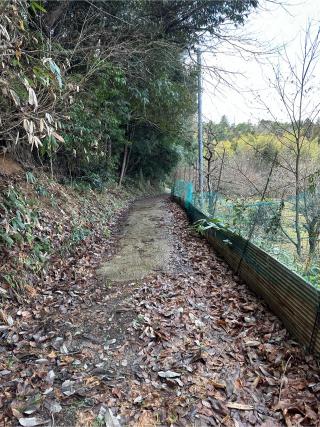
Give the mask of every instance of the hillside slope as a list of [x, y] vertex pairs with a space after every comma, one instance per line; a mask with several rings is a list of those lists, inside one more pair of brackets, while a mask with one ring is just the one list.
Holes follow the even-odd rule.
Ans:
[[34, 172], [26, 171], [16, 162], [9, 158], [1, 158], [0, 165], [1, 182], [0, 187], [0, 245], [1, 249], [0, 260], [0, 292], [4, 299], [3, 314], [7, 305], [11, 306], [13, 302], [32, 298], [35, 293], [42, 292], [55, 280], [77, 280], [73, 275], [75, 259], [79, 260], [85, 252], [89, 262], [93, 262], [90, 256], [108, 246], [108, 240], [117, 220], [124, 212], [137, 194], [143, 194], [139, 189], [134, 196], [133, 191], [118, 188], [114, 185], [95, 192], [85, 183], [75, 183], [71, 185], [63, 185], [51, 179], [38, 169]]

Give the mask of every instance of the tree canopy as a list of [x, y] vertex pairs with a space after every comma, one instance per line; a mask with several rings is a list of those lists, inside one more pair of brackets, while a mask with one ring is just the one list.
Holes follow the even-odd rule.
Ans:
[[23, 159], [31, 149], [33, 159], [50, 165], [51, 171], [64, 169], [72, 176], [85, 176], [97, 173], [107, 177], [142, 176], [154, 180], [163, 179], [175, 165], [182, 153], [188, 150], [194, 137], [194, 115], [196, 108], [196, 82], [197, 70], [191, 52], [203, 39], [222, 37], [225, 25], [240, 25], [257, 4], [257, 0], [233, 1], [191, 0], [182, 1], [152, 0], [108, 1], [25, 1], [15, 0], [1, 3], [0, 34], [4, 42], [2, 60], [2, 91], [5, 97], [1, 101], [3, 130], [0, 137], [2, 147]]

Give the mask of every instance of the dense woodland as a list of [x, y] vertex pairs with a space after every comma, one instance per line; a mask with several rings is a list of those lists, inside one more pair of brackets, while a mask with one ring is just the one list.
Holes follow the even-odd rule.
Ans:
[[240, 25], [251, 10], [257, 6], [256, 0], [214, 2], [210, 0], [164, 1], [133, 0], [129, 1], [15, 1], [0, 2], [1, 68], [1, 144], [3, 151], [8, 152], [18, 159], [48, 166], [53, 174], [62, 174], [73, 178], [77, 177], [96, 183], [111, 179], [121, 182], [127, 177], [134, 178], [141, 177], [158, 183], [174, 168], [182, 154], [190, 149], [194, 138], [193, 117], [196, 107], [196, 79], [197, 71], [194, 60], [194, 49], [203, 39], [223, 37], [225, 25]]

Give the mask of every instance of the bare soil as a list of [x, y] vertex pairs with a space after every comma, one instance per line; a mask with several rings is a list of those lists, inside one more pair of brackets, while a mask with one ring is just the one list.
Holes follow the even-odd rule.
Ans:
[[15, 161], [8, 156], [9, 155], [0, 154], [0, 176], [2, 175], [9, 176], [14, 175], [20, 173], [23, 169], [20, 164]]
[[130, 213], [123, 227], [118, 250], [116, 255], [110, 260], [103, 264], [99, 272], [103, 277], [106, 283], [112, 284], [116, 282], [131, 281], [141, 280], [148, 274], [155, 272], [169, 272], [172, 267], [171, 256], [173, 252], [172, 239], [170, 232], [170, 225], [172, 222], [172, 214], [165, 209], [163, 198], [150, 198], [137, 201]]

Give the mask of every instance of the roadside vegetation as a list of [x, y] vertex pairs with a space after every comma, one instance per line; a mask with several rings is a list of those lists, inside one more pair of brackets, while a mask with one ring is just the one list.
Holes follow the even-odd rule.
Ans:
[[[204, 136], [205, 152], [204, 156], [205, 170], [204, 210], [221, 224], [244, 237], [250, 239], [280, 261], [315, 285], [319, 285], [320, 271], [319, 267], [320, 257], [319, 241], [320, 237], [320, 195], [319, 191], [320, 179], [319, 169], [320, 153], [320, 122], [305, 121], [302, 130], [304, 135], [299, 158], [299, 190], [296, 195], [295, 178], [295, 170], [296, 158], [295, 141], [290, 130], [290, 123], [280, 123], [262, 120], [258, 124], [242, 123], [235, 125], [229, 124], [226, 117], [222, 117], [219, 123], [208, 122], [205, 126]], [[180, 170], [180, 177], [187, 181], [196, 181], [196, 167], [187, 163]]]
[[[46, 288], [51, 280], [52, 269], [56, 270], [57, 277], [69, 268], [79, 248], [100, 241], [102, 246], [107, 241], [119, 215], [127, 208], [130, 202], [139, 195], [152, 193], [153, 189], [140, 187], [122, 189], [109, 185], [107, 191], [93, 189], [87, 184], [77, 182], [67, 185], [62, 185], [53, 180], [43, 173], [24, 172], [21, 167], [20, 172], [4, 179], [1, 185], [0, 208], [1, 219], [0, 236], [1, 253], [0, 257], [1, 269], [1, 279], [0, 292], [4, 308], [9, 301], [18, 301], [19, 303]], [[5, 160], [1, 159], [2, 165]]]
[[[229, 124], [227, 119], [224, 115], [218, 123], [207, 122], [204, 127], [204, 137], [205, 189], [209, 194], [207, 208], [211, 215], [220, 215], [227, 224], [233, 226], [236, 232], [253, 241], [318, 287], [320, 276], [320, 197], [320, 171], [319, 167], [320, 153], [319, 135], [320, 131], [320, 109], [319, 96], [320, 82], [317, 70], [319, 66], [320, 50], [320, 31], [317, 22], [310, 21], [300, 33], [300, 48], [294, 52], [289, 52], [287, 46], [283, 46], [276, 61], [270, 63], [267, 85], [263, 94], [257, 90], [251, 93], [260, 112], [260, 120], [254, 124], [248, 123]], [[183, 179], [197, 183], [197, 166], [195, 160], [189, 161], [186, 158], [182, 175]], [[220, 194], [219, 203], [214, 194]]]

